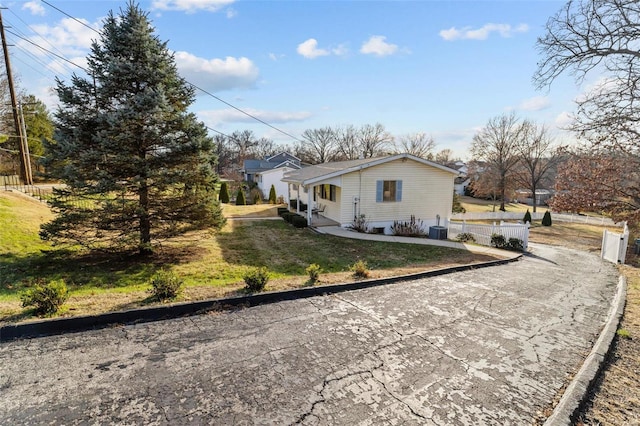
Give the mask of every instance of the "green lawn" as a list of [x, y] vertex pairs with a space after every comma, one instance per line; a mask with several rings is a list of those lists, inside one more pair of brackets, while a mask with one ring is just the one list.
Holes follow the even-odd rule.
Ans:
[[[149, 278], [160, 268], [170, 268], [185, 281], [187, 287], [181, 300], [190, 300], [228, 295], [238, 291], [243, 285], [242, 275], [249, 267], [266, 266], [272, 275], [267, 289], [291, 288], [307, 285], [305, 269], [310, 263], [318, 263], [324, 271], [319, 283], [340, 282], [351, 280], [349, 266], [359, 259], [365, 260], [378, 277], [438, 267], [444, 264], [463, 264], [481, 259], [467, 252], [434, 246], [410, 245], [354, 240], [316, 234], [308, 229], [297, 229], [281, 220], [230, 220], [221, 232], [196, 232], [161, 244], [154, 256], [142, 259], [134, 255], [90, 254], [77, 250], [62, 250], [40, 241], [38, 237], [39, 224], [52, 217], [46, 205], [0, 191], [0, 322], [20, 320], [19, 294], [32, 279], [41, 278], [47, 280], [64, 279], [73, 294], [63, 315], [83, 314], [134, 307], [150, 302], [146, 292]], [[273, 216], [274, 206], [233, 207], [225, 210], [230, 216], [258, 217]]]

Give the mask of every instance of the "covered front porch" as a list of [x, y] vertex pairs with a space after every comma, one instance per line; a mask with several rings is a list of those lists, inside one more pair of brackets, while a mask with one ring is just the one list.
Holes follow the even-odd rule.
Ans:
[[290, 209], [299, 214], [306, 217], [309, 226], [339, 226], [340, 210], [340, 187], [336, 185], [329, 183], [309, 184], [305, 185], [300, 183], [290, 183], [289, 187], [290, 205]]

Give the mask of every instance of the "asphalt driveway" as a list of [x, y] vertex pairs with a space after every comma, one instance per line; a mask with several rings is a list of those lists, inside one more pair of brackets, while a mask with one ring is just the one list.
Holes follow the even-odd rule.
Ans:
[[465, 424], [529, 425], [549, 406], [582, 362], [600, 332], [617, 285], [616, 268], [591, 254], [566, 249], [532, 246], [533, 255], [511, 264], [362, 290], [165, 321], [4, 343], [0, 344], [0, 424], [303, 424], [307, 425], [348, 424]]

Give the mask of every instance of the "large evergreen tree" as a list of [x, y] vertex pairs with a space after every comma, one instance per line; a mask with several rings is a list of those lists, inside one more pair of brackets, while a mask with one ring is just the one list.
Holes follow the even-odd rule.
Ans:
[[98, 40], [93, 42], [88, 59], [87, 78], [74, 75], [69, 86], [58, 80], [57, 87], [60, 105], [56, 115], [56, 143], [48, 145], [48, 165], [53, 176], [64, 181], [68, 187], [58, 191], [53, 206], [58, 215], [52, 222], [43, 225], [41, 235], [45, 239], [76, 242], [88, 247], [125, 249], [136, 247], [142, 255], [151, 253], [153, 241], [166, 238], [194, 229], [221, 226], [224, 220], [213, 190], [216, 177], [213, 171], [212, 144], [205, 127], [187, 109], [194, 99], [194, 89], [178, 75], [175, 61], [166, 44], [157, 38], [146, 13], [132, 2], [117, 17], [110, 11]]

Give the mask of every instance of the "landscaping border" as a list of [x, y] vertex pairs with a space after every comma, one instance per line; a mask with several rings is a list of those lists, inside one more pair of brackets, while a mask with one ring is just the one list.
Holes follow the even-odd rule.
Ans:
[[353, 282], [262, 293], [225, 298], [191, 302], [178, 303], [167, 305], [112, 312], [96, 315], [90, 315], [13, 324], [0, 327], [0, 343], [17, 339], [40, 337], [104, 328], [110, 326], [149, 322], [199, 314], [218, 309], [224, 309], [232, 307], [247, 307], [284, 301], [369, 288], [404, 281], [437, 276], [452, 273], [506, 264], [519, 259], [524, 255], [520, 254], [509, 258], [473, 264], [450, 267], [410, 274], [377, 279], [360, 280]]

